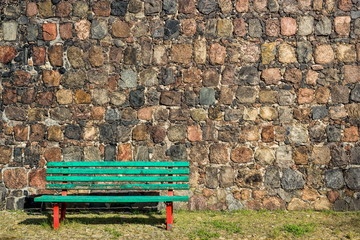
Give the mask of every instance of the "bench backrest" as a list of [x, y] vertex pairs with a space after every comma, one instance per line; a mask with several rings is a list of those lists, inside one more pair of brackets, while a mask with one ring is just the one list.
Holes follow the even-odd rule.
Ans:
[[49, 182], [46, 186], [47, 189], [58, 189], [62, 190], [66, 189], [85, 190], [162, 190], [185, 189], [189, 189], [189, 162], [182, 161], [170, 162], [132, 161], [126, 161], [122, 162], [116, 161], [76, 161], [72, 162], [47, 162], [46, 179]]

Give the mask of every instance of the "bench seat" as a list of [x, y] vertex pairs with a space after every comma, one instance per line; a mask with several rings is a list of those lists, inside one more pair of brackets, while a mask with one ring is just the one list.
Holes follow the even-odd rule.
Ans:
[[40, 202], [95, 202], [100, 203], [107, 202], [111, 203], [124, 202], [158, 202], [179, 201], [188, 201], [190, 197], [186, 196], [93, 196], [71, 195], [66, 196], [56, 195], [44, 195], [35, 199], [35, 201]]

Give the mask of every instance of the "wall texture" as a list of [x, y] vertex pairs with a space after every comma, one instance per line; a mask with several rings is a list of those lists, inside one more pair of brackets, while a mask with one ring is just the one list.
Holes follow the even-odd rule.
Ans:
[[360, 155], [359, 134], [360, 112], [360, 0], [181, 0], [77, 1], [73, 0], [31, 1], [1, 0], [0, 5], [1, 22], [0, 31], [1, 107], [0, 144], [0, 205], [11, 210], [24, 207], [25, 197], [44, 193], [44, 167], [48, 161], [96, 160], [113, 161], [138, 160], [191, 160], [191, 174], [190, 209], [313, 209], [360, 210]]

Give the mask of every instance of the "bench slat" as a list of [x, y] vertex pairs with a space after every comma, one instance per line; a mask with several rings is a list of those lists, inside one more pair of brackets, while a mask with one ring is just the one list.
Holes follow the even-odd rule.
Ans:
[[189, 161], [161, 162], [139, 161], [85, 161], [74, 161], [72, 162], [49, 162], [47, 163], [47, 167], [189, 167]]
[[49, 181], [63, 181], [61, 182], [73, 181], [77, 182], [92, 181], [106, 182], [107, 181], [120, 181], [141, 182], [185, 182], [189, 181], [189, 177], [187, 176], [46, 176], [46, 180]]
[[164, 190], [173, 189], [184, 190], [189, 189], [189, 184], [86, 184], [80, 183], [78, 184], [47, 184], [46, 187], [48, 189], [71, 189], [84, 190], [82, 189], [91, 190], [117, 190], [121, 189], [130, 190]]
[[34, 199], [35, 202], [114, 202], [112, 203], [119, 202], [156, 202], [177, 201], [188, 201], [190, 197], [186, 196], [83, 196], [79, 195], [75, 196], [48, 195], [44, 195]]
[[189, 174], [189, 169], [113, 169], [105, 168], [101, 169], [97, 168], [96, 169], [84, 168], [76, 168], [72, 169], [66, 168], [51, 168], [46, 170], [47, 175], [48, 174], [128, 174], [126, 175], [135, 174], [185, 174]]

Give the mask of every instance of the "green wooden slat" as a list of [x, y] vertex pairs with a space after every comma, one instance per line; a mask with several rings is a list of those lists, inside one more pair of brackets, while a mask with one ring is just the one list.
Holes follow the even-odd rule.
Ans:
[[189, 167], [189, 162], [185, 161], [180, 161], [170, 162], [172, 161], [165, 162], [161, 162], [139, 161], [84, 161], [78, 162], [80, 161], [76, 161], [72, 162], [48, 162], [47, 165], [49, 167]]
[[80, 183], [78, 184], [47, 184], [46, 187], [48, 189], [72, 189], [85, 190], [89, 189], [98, 190], [118, 190], [122, 189], [129, 190], [164, 190], [171, 189], [184, 190], [189, 189], [189, 184], [94, 184], [90, 183], [88, 184]]
[[48, 181], [73, 181], [77, 182], [90, 181], [98, 181], [102, 182], [111, 181], [120, 181], [141, 182], [170, 182], [189, 181], [189, 177], [187, 176], [140, 176], [142, 177], [136, 176], [47, 176], [46, 179]]
[[103, 169], [95, 168], [97, 169], [91, 168], [76, 168], [72, 169], [68, 168], [51, 168], [46, 171], [49, 174], [130, 174], [183, 174], [189, 174], [189, 169], [119, 169], [101, 168]]
[[188, 201], [190, 197], [186, 196], [71, 196], [51, 195], [44, 195], [34, 199], [35, 202], [111, 202], [156, 202], [177, 201]]

